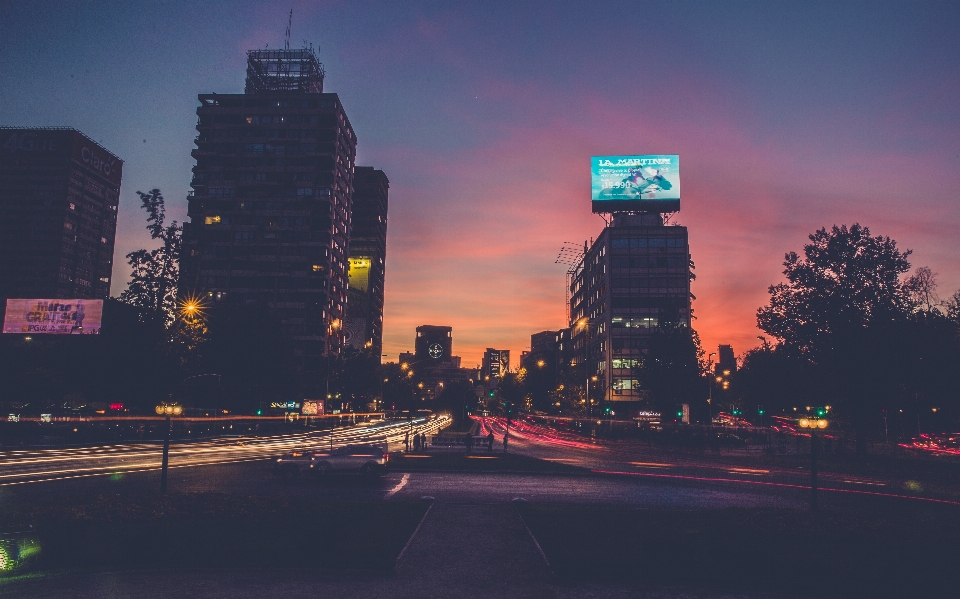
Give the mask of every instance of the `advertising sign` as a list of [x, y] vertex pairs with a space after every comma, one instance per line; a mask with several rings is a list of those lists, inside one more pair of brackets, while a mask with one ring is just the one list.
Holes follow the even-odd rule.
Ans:
[[603, 213], [631, 211], [674, 212], [680, 209], [679, 155], [636, 155], [632, 156], [596, 156], [591, 158], [592, 212]]
[[100, 334], [103, 300], [79, 299], [7, 299], [2, 333], [37, 334]]
[[300, 408], [300, 403], [293, 401], [288, 401], [284, 402], [271, 402], [269, 405], [270, 408], [275, 409], [291, 410], [295, 410]]
[[302, 404], [302, 415], [324, 415], [324, 400], [304, 400]]

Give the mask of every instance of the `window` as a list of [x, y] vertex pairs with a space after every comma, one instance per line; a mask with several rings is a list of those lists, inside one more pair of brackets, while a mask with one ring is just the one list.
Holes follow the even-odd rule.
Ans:
[[312, 267], [312, 271], [316, 273], [321, 272], [324, 270], [324, 266], [321, 264], [313, 264]]
[[222, 220], [221, 216], [217, 215], [209, 215], [211, 216], [206, 216], [204, 221], [206, 225], [220, 224]]
[[639, 389], [639, 381], [635, 379], [613, 378], [612, 384], [612, 388], [614, 391], [633, 390]]

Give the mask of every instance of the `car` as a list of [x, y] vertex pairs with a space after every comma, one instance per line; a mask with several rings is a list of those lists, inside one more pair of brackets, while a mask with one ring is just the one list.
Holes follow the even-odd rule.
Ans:
[[322, 476], [332, 472], [356, 472], [367, 475], [374, 475], [386, 471], [389, 455], [381, 446], [369, 444], [355, 444], [338, 448], [332, 451], [314, 451], [309, 467], [315, 475]]
[[301, 449], [296, 449], [276, 459], [273, 465], [274, 474], [282, 476], [298, 476], [310, 470], [312, 461], [313, 454], [307, 450]]

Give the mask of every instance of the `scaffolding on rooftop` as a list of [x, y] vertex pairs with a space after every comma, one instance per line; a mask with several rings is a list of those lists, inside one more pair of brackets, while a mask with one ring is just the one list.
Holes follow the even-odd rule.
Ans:
[[248, 51], [248, 59], [245, 89], [245, 94], [254, 94], [284, 92], [311, 93], [323, 93], [324, 69], [312, 48], [297, 49], [265, 49]]

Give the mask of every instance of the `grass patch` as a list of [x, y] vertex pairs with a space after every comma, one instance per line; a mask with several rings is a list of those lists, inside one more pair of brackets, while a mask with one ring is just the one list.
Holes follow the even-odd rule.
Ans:
[[527, 472], [568, 473], [587, 472], [587, 470], [566, 464], [548, 461], [515, 454], [489, 453], [475, 453], [470, 455], [459, 453], [435, 453], [405, 454], [391, 455], [389, 466], [392, 471], [407, 472], [449, 471], [454, 472]]
[[712, 511], [646, 511], [617, 508], [525, 505], [519, 509], [558, 574], [575, 579], [641, 581], [647, 583], [745, 590], [788, 591], [807, 596], [882, 597], [933, 596], [948, 589], [960, 589], [960, 567], [956, 559], [956, 541], [960, 526], [954, 515], [937, 522], [900, 517], [880, 520], [863, 516], [766, 509], [731, 509]]
[[6, 529], [27, 530], [39, 547], [36, 558], [31, 560], [32, 570], [109, 570], [196, 567], [295, 567], [337, 570], [385, 570], [392, 567], [395, 559], [424, 514], [426, 506], [418, 502], [323, 502], [304, 497], [282, 496], [245, 496], [209, 493], [187, 494], [89, 497], [76, 502], [48, 500], [27, 505], [6, 506], [0, 524]]

